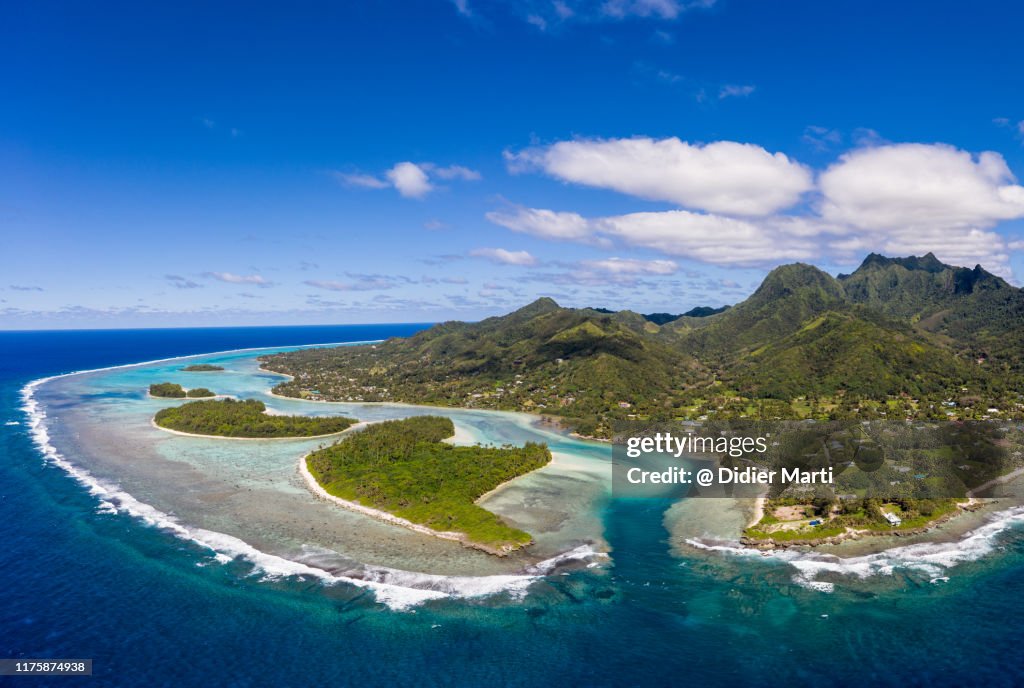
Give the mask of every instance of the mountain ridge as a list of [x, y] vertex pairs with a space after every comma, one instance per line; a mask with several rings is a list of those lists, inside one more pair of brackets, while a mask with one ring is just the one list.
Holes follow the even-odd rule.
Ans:
[[681, 315], [661, 323], [636, 312], [565, 308], [545, 296], [513, 312], [474, 323], [447, 321], [406, 339], [392, 339], [377, 345], [295, 351], [262, 358], [265, 368], [294, 376], [274, 390], [283, 395], [342, 401], [390, 401], [529, 411], [559, 416], [582, 435], [611, 436], [615, 422], [632, 418], [663, 419], [713, 416], [806, 417], [861, 417], [894, 413], [910, 418], [975, 417], [991, 408], [1004, 415], [1024, 415], [1024, 292], [987, 271], [946, 265], [930, 254], [896, 259], [871, 253], [852, 274], [835, 277], [809, 264], [797, 263], [775, 267], [748, 299], [722, 310], [698, 316]]

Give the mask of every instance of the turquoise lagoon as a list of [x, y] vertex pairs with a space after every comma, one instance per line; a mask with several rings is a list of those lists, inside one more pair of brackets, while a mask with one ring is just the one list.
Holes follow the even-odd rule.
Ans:
[[[278, 377], [258, 369], [255, 350], [189, 358], [226, 366], [223, 373], [184, 373], [182, 359], [57, 377], [24, 389], [25, 378], [4, 388], [8, 412], [4, 482], [6, 608], [0, 615], [0, 640], [8, 656], [90, 656], [98, 659], [97, 685], [210, 685], [282, 685], [326, 680], [338, 685], [782, 685], [827, 679], [832, 685], [1018, 685], [1024, 673], [1017, 649], [1024, 635], [1024, 543], [1018, 512], [993, 510], [940, 540], [903, 543], [884, 552], [790, 553], [767, 557], [735, 548], [735, 534], [749, 515], [745, 504], [724, 500], [621, 499], [609, 492], [611, 452], [607, 446], [573, 439], [538, 426], [527, 415], [392, 405], [326, 404], [274, 398], [267, 393]], [[547, 441], [557, 458], [549, 468], [522, 478], [487, 501], [486, 506], [534, 534], [538, 544], [517, 556], [501, 559], [375, 521], [314, 499], [297, 474], [298, 459], [324, 440], [252, 442], [179, 437], [152, 427], [150, 417], [168, 402], [146, 398], [147, 384], [166, 380], [263, 401], [282, 413], [348, 414], [366, 421], [435, 412], [454, 418], [461, 441], [497, 442]]]

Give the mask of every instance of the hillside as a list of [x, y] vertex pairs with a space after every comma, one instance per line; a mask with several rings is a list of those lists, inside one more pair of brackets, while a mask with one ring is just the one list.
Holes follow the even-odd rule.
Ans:
[[891, 258], [870, 254], [854, 274], [839, 276], [850, 300], [915, 324], [918, 329], [945, 337], [950, 345], [967, 357], [984, 360], [989, 367], [1017, 374], [1024, 373], [1024, 292], [978, 266], [972, 269], [945, 265], [930, 253], [923, 257]]
[[584, 435], [610, 436], [614, 421], [633, 418], [904, 416], [908, 418], [977, 418], [993, 413], [1012, 418], [1024, 413], [1024, 292], [982, 269], [947, 266], [931, 255], [893, 259], [871, 254], [854, 273], [836, 278], [808, 264], [776, 267], [747, 300], [716, 313], [707, 308], [669, 319], [625, 311], [611, 313], [596, 309], [568, 309], [545, 297], [513, 313], [475, 323], [445, 322], [407, 339], [393, 339], [381, 344], [298, 351], [262, 358], [265, 367], [294, 377], [274, 389], [281, 394], [316, 399], [350, 401], [392, 401], [528, 411], [557, 415]]
[[611, 421], [637, 413], [658, 413], [678, 392], [703, 381], [707, 377], [694, 358], [655, 338], [658, 326], [633, 313], [607, 314], [588, 309], [566, 309], [546, 297], [508, 315], [475, 323], [445, 322], [407, 339], [393, 339], [377, 345], [304, 350], [263, 358], [264, 367], [296, 378], [275, 388], [276, 393], [318, 399], [362, 401], [398, 401], [453, 406], [535, 411], [566, 416], [582, 434], [607, 434]]

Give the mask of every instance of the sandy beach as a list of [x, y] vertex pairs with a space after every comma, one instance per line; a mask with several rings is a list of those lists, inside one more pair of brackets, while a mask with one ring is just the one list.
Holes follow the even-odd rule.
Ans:
[[506, 556], [511, 550], [500, 550], [470, 541], [463, 533], [448, 531], [438, 531], [383, 511], [331, 495], [319, 484], [314, 476], [309, 472], [306, 461], [306, 454], [298, 459], [298, 469], [308, 489], [318, 498], [340, 506], [345, 509], [359, 513], [387, 523], [399, 526], [421, 534], [461, 543], [465, 546], [477, 549], [499, 556]]

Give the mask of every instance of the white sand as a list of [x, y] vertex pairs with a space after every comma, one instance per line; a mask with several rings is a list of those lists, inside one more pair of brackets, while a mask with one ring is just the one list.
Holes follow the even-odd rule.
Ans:
[[337, 497], [328, 493], [317, 481], [313, 475], [308, 471], [305, 454], [298, 460], [298, 468], [309, 490], [319, 498], [355, 512], [360, 513], [385, 522], [407, 528], [418, 533], [469, 544], [465, 535], [457, 532], [443, 531], [437, 531], [394, 515], [390, 513]]

